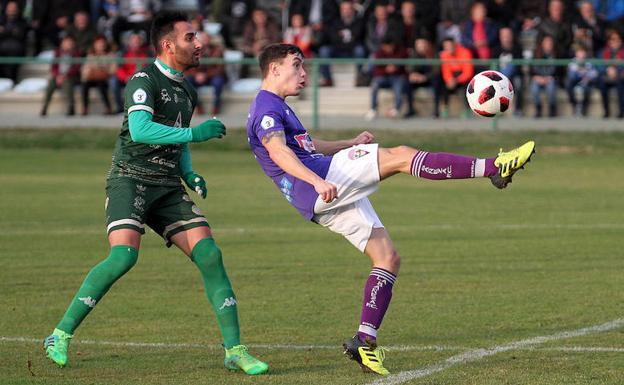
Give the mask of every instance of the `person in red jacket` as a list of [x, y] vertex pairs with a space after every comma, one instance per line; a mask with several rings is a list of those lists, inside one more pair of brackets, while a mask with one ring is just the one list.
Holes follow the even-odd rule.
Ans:
[[457, 43], [451, 38], [447, 38], [442, 41], [442, 50], [440, 53], [441, 67], [441, 71], [443, 83], [442, 92], [442, 97], [444, 108], [441, 115], [448, 116], [449, 95], [457, 92], [464, 101], [464, 105], [467, 107], [467, 102], [464, 96], [465, 95], [466, 87], [474, 75], [474, 66], [470, 61], [466, 61], [472, 59], [472, 54], [470, 50]]
[[[111, 83], [110, 87], [113, 93], [117, 107], [116, 113], [122, 113], [124, 109], [124, 101], [122, 95], [122, 89], [136, 72], [144, 65], [148, 58], [148, 50], [145, 45], [143, 35], [140, 33], [131, 33], [128, 38], [126, 48], [122, 56], [124, 62], [118, 65], [114, 76], [111, 77]], [[144, 59], [145, 61], [141, 63], [139, 59]]]
[[67, 117], [75, 114], [74, 92], [74, 87], [79, 84], [81, 64], [72, 62], [72, 59], [80, 58], [81, 56], [77, 48], [75, 38], [71, 35], [66, 35], [62, 40], [59, 47], [55, 51], [54, 56], [55, 60], [51, 67], [51, 76], [46, 90], [43, 104], [40, 116], [46, 116], [48, 107], [55, 90], [61, 88], [68, 102], [66, 113]]

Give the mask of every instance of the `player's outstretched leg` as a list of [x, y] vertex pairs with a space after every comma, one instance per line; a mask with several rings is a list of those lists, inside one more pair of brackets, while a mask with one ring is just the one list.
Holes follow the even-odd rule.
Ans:
[[380, 177], [383, 179], [400, 172], [406, 173], [421, 178], [436, 180], [459, 179], [488, 177], [494, 186], [500, 189], [505, 188], [512, 180], [512, 176], [529, 162], [531, 157], [535, 152], [535, 144], [532, 140], [521, 146], [506, 152], [500, 151], [497, 157], [481, 159], [479, 158], [447, 153], [432, 153], [403, 146], [392, 148], [379, 148]]
[[67, 353], [70, 341], [75, 330], [116, 281], [135, 265], [138, 257], [138, 250], [132, 247], [123, 245], [112, 246], [109, 256], [93, 268], [86, 277], [63, 317], [51, 335], [44, 340], [43, 345], [48, 358], [61, 367], [65, 366], [68, 360]]
[[222, 255], [213, 238], [208, 237], [200, 240], [192, 249], [192, 259], [200, 271], [204, 282], [205, 291], [215, 313], [224, 341], [225, 354], [224, 365], [231, 370], [242, 370], [247, 374], [253, 375], [267, 373], [268, 365], [249, 354], [246, 346], [240, 344], [240, 332], [238, 319], [236, 298], [223, 264]]

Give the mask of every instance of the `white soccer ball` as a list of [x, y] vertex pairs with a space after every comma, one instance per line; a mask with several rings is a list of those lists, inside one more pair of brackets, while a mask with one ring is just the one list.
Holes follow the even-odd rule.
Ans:
[[479, 73], [473, 77], [466, 90], [466, 96], [471, 109], [476, 114], [487, 117], [493, 117], [503, 113], [509, 108], [514, 96], [514, 92], [512, 83], [506, 76], [499, 72], [491, 70], [487, 70]]

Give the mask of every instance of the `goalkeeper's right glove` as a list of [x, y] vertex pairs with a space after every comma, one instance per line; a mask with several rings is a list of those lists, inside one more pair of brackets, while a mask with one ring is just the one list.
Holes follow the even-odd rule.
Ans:
[[192, 142], [201, 142], [206, 141], [213, 138], [221, 138], [226, 135], [226, 129], [222, 122], [218, 120], [213, 118], [214, 119], [207, 120], [194, 127], [190, 127], [192, 138]]

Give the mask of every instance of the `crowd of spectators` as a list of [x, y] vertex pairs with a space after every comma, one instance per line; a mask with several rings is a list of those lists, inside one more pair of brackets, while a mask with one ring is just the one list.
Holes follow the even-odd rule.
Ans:
[[[286, 42], [299, 46], [307, 58], [404, 58], [441, 59], [441, 65], [373, 65], [359, 61], [355, 67], [354, 86], [371, 87], [371, 105], [365, 117], [372, 119], [380, 115], [397, 118], [424, 114], [415, 108], [414, 93], [420, 88], [427, 88], [433, 96], [434, 106], [432, 113], [435, 117], [448, 115], [450, 95], [457, 94], [462, 98], [467, 82], [485, 66], [453, 62], [457, 59], [496, 59], [498, 68], [513, 81], [516, 94], [514, 114], [524, 113], [523, 94], [530, 95], [535, 117], [558, 115], [558, 89], [565, 89], [575, 115], [587, 115], [591, 93], [595, 89], [600, 92], [604, 117], [610, 116], [610, 91], [614, 88], [617, 93], [619, 119], [624, 117], [624, 47], [622, 43], [624, 24], [624, 0], [480, 0], [475, 1], [445, 0], [189, 0], [193, 5], [190, 12], [204, 47], [204, 57], [219, 58], [227, 51], [237, 51], [246, 57], [256, 57], [268, 43]], [[149, 25], [154, 14], [163, 9], [175, 9], [182, 0], [0, 0], [0, 56], [34, 56], [45, 50], [53, 50], [55, 58], [86, 57], [84, 65], [59, 62], [53, 64], [41, 114], [45, 116], [50, 98], [56, 89], [62, 89], [68, 99], [66, 114], [74, 114], [73, 88], [81, 85], [82, 114], [89, 114], [89, 89], [96, 88], [99, 92], [107, 114], [123, 110], [122, 89], [143, 61], [154, 55], [149, 46]], [[223, 65], [210, 64], [199, 67], [188, 76], [195, 86], [212, 86], [214, 94], [211, 112], [219, 113], [222, 108], [221, 94], [231, 74]], [[380, 88], [392, 89], [395, 103], [386, 111], [379, 111], [378, 94]], [[516, 65], [512, 59], [571, 59], [568, 67], [547, 63]], [[335, 80], [329, 64], [320, 67], [320, 86], [333, 87]], [[16, 80], [20, 77], [18, 64], [2, 64], [0, 68], [0, 76]], [[615, 59], [623, 62], [606, 65], [590, 64], [589, 58]], [[249, 66], [243, 66], [238, 76], [247, 77], [251, 72]], [[111, 63], [110, 57], [129, 59], [121, 63]], [[542, 108], [544, 95], [548, 109]]]

